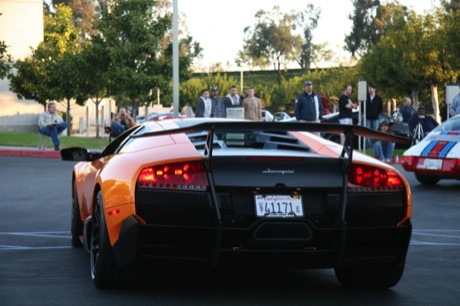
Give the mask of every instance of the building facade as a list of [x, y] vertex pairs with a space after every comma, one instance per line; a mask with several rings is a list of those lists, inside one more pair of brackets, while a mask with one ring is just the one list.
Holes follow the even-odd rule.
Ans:
[[[44, 23], [43, 0], [0, 0], [0, 41], [4, 41], [7, 46], [7, 51], [13, 58], [13, 60], [22, 60], [32, 55], [32, 49], [34, 49], [44, 40]], [[38, 115], [44, 111], [44, 107], [35, 101], [18, 99], [16, 95], [9, 90], [9, 82], [7, 78], [0, 80], [0, 131], [6, 131], [33, 132], [37, 131]], [[91, 127], [96, 125], [96, 107], [93, 102], [88, 101], [85, 107], [74, 105], [71, 106], [72, 125], [72, 131], [79, 133], [86, 131], [87, 127]], [[110, 112], [116, 112], [115, 102], [110, 99], [106, 99], [98, 106], [99, 118], [105, 121], [100, 125], [103, 126], [110, 123]], [[66, 112], [66, 103], [63, 101], [55, 101], [59, 111]]]

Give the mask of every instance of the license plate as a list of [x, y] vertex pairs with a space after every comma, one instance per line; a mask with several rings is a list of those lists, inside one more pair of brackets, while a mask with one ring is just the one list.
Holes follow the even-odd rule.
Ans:
[[279, 217], [283, 218], [292, 217], [304, 217], [303, 211], [302, 202], [301, 196], [295, 195], [294, 196], [288, 195], [255, 195], [256, 215], [258, 217]]
[[425, 159], [424, 166], [425, 169], [434, 170], [440, 170], [442, 167], [442, 160], [440, 159]]

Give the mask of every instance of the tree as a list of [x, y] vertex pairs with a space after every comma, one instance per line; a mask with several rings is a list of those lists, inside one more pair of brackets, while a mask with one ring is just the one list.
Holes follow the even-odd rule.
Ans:
[[[55, 14], [50, 14], [45, 16], [44, 25], [44, 41], [39, 44], [30, 57], [22, 61], [17, 61], [14, 66], [18, 73], [9, 75], [10, 81], [10, 89], [17, 94], [18, 98], [32, 99], [43, 105], [45, 109], [47, 101], [66, 99], [67, 105], [67, 114], [66, 118], [69, 123], [70, 117], [70, 100], [78, 95], [73, 79], [74, 71], [79, 68], [72, 65], [72, 56], [78, 52], [80, 46], [79, 41], [78, 31], [74, 24], [71, 9], [63, 5], [57, 5]], [[72, 130], [68, 129], [68, 136]], [[78, 102], [83, 103], [80, 99]]]
[[349, 19], [353, 22], [352, 32], [345, 37], [345, 50], [349, 51], [354, 56], [360, 55], [364, 53], [368, 50], [379, 40], [382, 30], [377, 21], [381, 18], [381, 9], [379, 0], [353, 0], [354, 11], [354, 15], [349, 15]]
[[332, 55], [332, 51], [327, 48], [327, 44], [313, 44], [313, 30], [317, 28], [319, 16], [320, 16], [321, 10], [313, 6], [313, 4], [308, 4], [306, 9], [304, 11], [297, 14], [297, 22], [299, 27], [303, 29], [303, 39], [302, 43], [300, 47], [300, 52], [297, 57], [296, 61], [302, 69], [306, 72], [310, 67], [312, 62], [317, 62], [321, 60], [329, 60]]
[[456, 70], [456, 74], [454, 76], [451, 81], [454, 82], [459, 82], [460, 80], [459, 78], [460, 64], [459, 60], [460, 56], [460, 9], [458, 10], [451, 10], [444, 13], [442, 12], [438, 12], [442, 19], [439, 23], [443, 26], [439, 28], [444, 34], [445, 51], [444, 55], [452, 68], [452, 69]]
[[100, 0], [102, 1], [94, 0], [51, 0], [52, 4], [55, 8], [59, 5], [65, 5], [71, 8], [73, 14], [73, 18], [76, 26], [80, 31], [80, 37], [84, 40], [90, 36], [97, 33], [97, 20], [96, 7], [98, 2], [105, 3], [108, 1]]
[[0, 79], [4, 78], [9, 73], [12, 62], [11, 56], [7, 53], [7, 47], [4, 41], [0, 41]]
[[[0, 79], [1, 79], [7, 76], [10, 70], [11, 64], [12, 64], [12, 60], [11, 56], [7, 52], [7, 46], [4, 41], [0, 41]], [[2, 13], [0, 13], [1, 17]]]
[[95, 104], [96, 114], [96, 137], [100, 138], [99, 131], [99, 112], [97, 111], [102, 100], [108, 93], [108, 88], [110, 81], [108, 77], [108, 73], [110, 65], [110, 58], [104, 41], [99, 36], [93, 36], [92, 39], [85, 43], [80, 53], [76, 54], [73, 58], [73, 65], [71, 66], [80, 67], [74, 71], [74, 85], [78, 93], [77, 97], [77, 101], [85, 101], [89, 99]]
[[[360, 63], [362, 71], [367, 79], [390, 91], [397, 92], [412, 92], [414, 103], [418, 104], [418, 94], [422, 88], [430, 87], [433, 110], [437, 121], [439, 121], [438, 85], [450, 82], [458, 76], [458, 64], [447, 47], [450, 43], [446, 37], [446, 27], [443, 21], [443, 15], [440, 10], [435, 14], [428, 14], [424, 16], [417, 15], [414, 11], [409, 11], [407, 23], [401, 22], [402, 12], [400, 10], [399, 23], [404, 25], [400, 28], [395, 28], [387, 33], [372, 49], [368, 54], [364, 55]], [[452, 30], [451, 35], [458, 35]], [[454, 29], [458, 30], [460, 23]]]
[[460, 9], [460, 0], [454, 0], [446, 1], [448, 0], [444, 0], [440, 2], [444, 7], [447, 12], [450, 10], [457, 11], [459, 11]]
[[[67, 112], [66, 121], [70, 124], [70, 112], [71, 100], [79, 95], [75, 82], [75, 71], [81, 68], [75, 65], [74, 57], [81, 50], [81, 46], [79, 36], [79, 30], [75, 25], [72, 11], [70, 7], [61, 4], [56, 6], [56, 14], [45, 16], [45, 38], [44, 43], [39, 45], [37, 49], [42, 51], [44, 55], [48, 57], [50, 71], [49, 72], [51, 83], [53, 84], [52, 89], [57, 100], [65, 99]], [[84, 105], [85, 101], [78, 99], [77, 104]], [[72, 129], [67, 129], [67, 133], [69, 137]]]
[[15, 73], [11, 73], [7, 76], [10, 82], [10, 90], [15, 93], [18, 99], [28, 99], [37, 101], [39, 104], [43, 105], [44, 110], [46, 110], [46, 104], [48, 100], [52, 100], [52, 96], [48, 80], [47, 70], [45, 67], [44, 63], [33, 56], [35, 52], [35, 50], [31, 57], [21, 60], [16, 61], [13, 65]]
[[101, 6], [102, 18], [99, 23], [99, 29], [110, 59], [110, 66], [108, 73], [110, 94], [120, 97], [127, 97], [133, 102], [133, 115], [135, 116], [137, 106], [135, 101], [148, 99], [150, 91], [154, 88], [166, 89], [169, 85], [172, 78], [172, 63], [162, 56], [163, 47], [162, 42], [171, 26], [171, 16], [167, 14], [161, 14], [155, 9], [156, 1], [152, 0], [139, 0], [135, 1], [121, 0], [108, 7]]
[[260, 10], [255, 15], [256, 21], [254, 25], [244, 29], [245, 34], [243, 50], [239, 51], [237, 62], [239, 64], [246, 62], [253, 66], [266, 67], [271, 64], [278, 73], [278, 83], [281, 83], [281, 66], [295, 60], [300, 53], [302, 42], [301, 36], [293, 33], [297, 26], [297, 16], [293, 13], [287, 13], [283, 14], [280, 10], [279, 6], [275, 6], [271, 12]]

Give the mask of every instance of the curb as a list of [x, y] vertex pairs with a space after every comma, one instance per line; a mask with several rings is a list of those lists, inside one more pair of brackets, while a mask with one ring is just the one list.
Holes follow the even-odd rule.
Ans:
[[0, 155], [5, 156], [12, 156], [31, 157], [52, 158], [60, 159], [61, 158], [60, 153], [60, 151], [42, 151], [38, 150], [22, 149], [10, 149], [0, 148]]

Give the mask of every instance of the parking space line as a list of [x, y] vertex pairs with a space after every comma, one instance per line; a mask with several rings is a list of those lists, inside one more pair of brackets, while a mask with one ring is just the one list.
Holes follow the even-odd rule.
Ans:
[[460, 246], [460, 243], [446, 243], [442, 242], [442, 243], [435, 242], [431, 242], [415, 241], [413, 240], [409, 243], [412, 245], [424, 245], [441, 246]]
[[0, 251], [22, 250], [35, 250], [54, 249], [65, 249], [72, 248], [72, 246], [56, 246], [38, 247], [32, 247], [18, 246], [4, 245], [0, 245]]
[[[16, 232], [13, 232], [9, 233], [0, 233], [0, 237], [1, 235], [8, 236], [19, 236], [38, 237], [46, 237], [59, 238], [63, 238], [68, 239], [70, 235], [70, 232], [40, 232], [32, 233], [34, 232], [22, 233]], [[59, 235], [53, 234], [51, 233], [63, 233], [63, 235]]]

